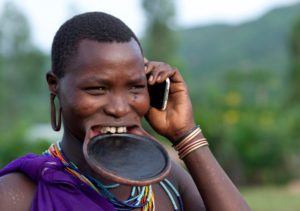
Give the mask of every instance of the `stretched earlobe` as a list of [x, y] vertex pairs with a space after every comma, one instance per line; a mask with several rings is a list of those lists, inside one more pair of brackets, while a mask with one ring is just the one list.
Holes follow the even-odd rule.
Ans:
[[[54, 131], [59, 131], [61, 127], [61, 107], [59, 106], [58, 114], [57, 112], [55, 102], [55, 97], [57, 96], [58, 92], [58, 78], [55, 73], [52, 72], [54, 71], [50, 71], [46, 73], [46, 78], [48, 85], [48, 86], [50, 93], [50, 99], [51, 117], [51, 125]], [[57, 120], [58, 117], [58, 122]]]
[[[50, 98], [51, 114], [51, 125], [54, 131], [59, 131], [61, 127], [61, 107], [59, 106], [58, 116], [57, 114], [56, 115], [56, 110], [55, 99], [56, 95], [52, 93], [50, 93]], [[58, 117], [58, 121], [57, 122], [57, 117]]]
[[48, 84], [48, 86], [50, 93], [52, 93], [56, 95], [57, 95], [58, 89], [58, 78], [55, 73], [52, 72], [54, 71], [48, 71], [46, 75], [46, 79]]

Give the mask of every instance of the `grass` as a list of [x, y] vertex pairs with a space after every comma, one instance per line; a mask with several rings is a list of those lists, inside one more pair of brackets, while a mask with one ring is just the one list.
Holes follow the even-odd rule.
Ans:
[[300, 187], [298, 183], [297, 185], [293, 185], [280, 187], [269, 186], [265, 187], [245, 188], [241, 190], [242, 193], [249, 205], [253, 211], [300, 211]]

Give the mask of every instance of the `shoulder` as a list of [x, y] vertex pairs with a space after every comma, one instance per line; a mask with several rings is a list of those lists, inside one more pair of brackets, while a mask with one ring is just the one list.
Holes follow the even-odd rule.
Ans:
[[205, 210], [205, 207], [201, 196], [191, 176], [186, 169], [182, 165], [177, 163], [177, 162], [172, 161], [171, 166], [170, 178], [174, 185], [178, 190], [182, 198], [185, 210]]
[[15, 173], [10, 173], [0, 177], [0, 210], [20, 211], [29, 210], [31, 206], [33, 198], [35, 194], [36, 188], [36, 184], [30, 178], [23, 174], [18, 172], [13, 172]]
[[183, 163], [180, 163], [173, 161], [171, 163], [171, 169], [169, 178], [174, 184], [177, 188], [180, 193], [183, 194], [186, 192], [186, 189], [189, 189], [190, 186], [195, 186], [194, 182], [192, 178], [185, 168]]

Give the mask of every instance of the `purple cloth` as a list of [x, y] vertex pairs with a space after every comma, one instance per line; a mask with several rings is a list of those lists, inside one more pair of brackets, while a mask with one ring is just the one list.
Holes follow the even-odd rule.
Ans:
[[105, 199], [89, 186], [72, 175], [64, 171], [63, 166], [59, 159], [44, 155], [37, 155], [30, 153], [13, 161], [0, 171], [0, 176], [13, 172], [22, 172], [37, 183], [37, 188], [31, 209], [31, 211], [74, 211], [82, 210], [95, 211], [115, 211], [111, 203]]

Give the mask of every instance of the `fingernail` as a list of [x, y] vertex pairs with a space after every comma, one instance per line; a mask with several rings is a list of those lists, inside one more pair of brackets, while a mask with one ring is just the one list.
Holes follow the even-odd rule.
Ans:
[[150, 75], [149, 80], [150, 81], [154, 80], [153, 79], [153, 75]]
[[161, 76], [160, 75], [157, 79], [157, 81], [160, 81], [161, 80]]

